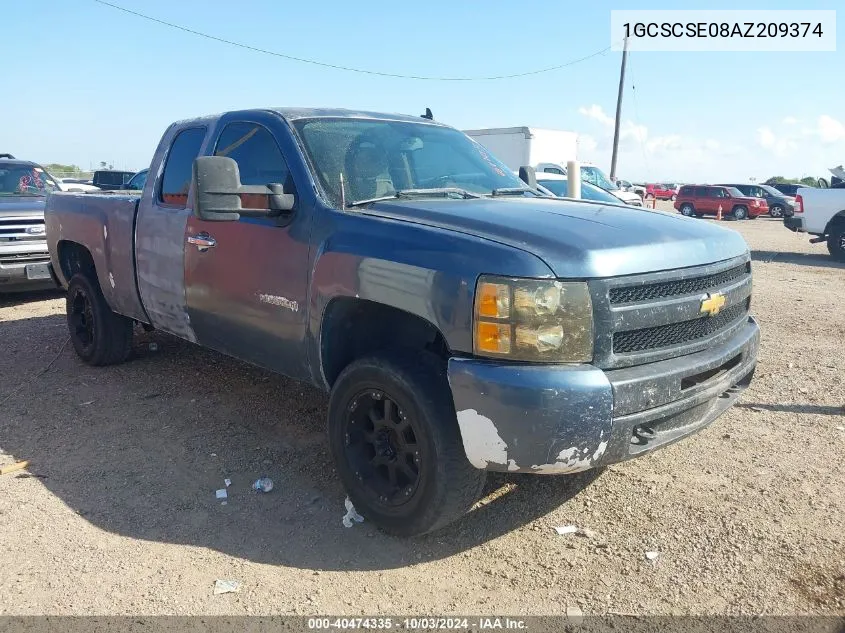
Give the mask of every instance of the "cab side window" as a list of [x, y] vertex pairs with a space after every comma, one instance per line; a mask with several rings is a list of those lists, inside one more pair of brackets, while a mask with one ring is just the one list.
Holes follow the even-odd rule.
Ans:
[[172, 143], [166, 159], [159, 196], [159, 202], [164, 205], [176, 208], [186, 208], [192, 177], [193, 161], [198, 155], [206, 134], [206, 127], [185, 129], [178, 133]]
[[[217, 140], [214, 155], [232, 158], [238, 165], [241, 183], [245, 185], [266, 185], [272, 183], [283, 184], [285, 193], [295, 193], [290, 173], [276, 140], [266, 128], [259, 124], [247, 122], [234, 122], [226, 125]], [[259, 194], [242, 194], [242, 207], [258, 209], [267, 208], [267, 196]]]

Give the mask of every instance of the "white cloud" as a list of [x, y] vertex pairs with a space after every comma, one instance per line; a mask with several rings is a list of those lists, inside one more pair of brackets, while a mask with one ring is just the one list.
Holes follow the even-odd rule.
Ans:
[[845, 141], [845, 124], [827, 115], [821, 115], [818, 120], [818, 132], [821, 142], [827, 144], [832, 144], [841, 141]]
[[615, 119], [606, 114], [601, 106], [594, 104], [588, 107], [579, 107], [579, 113], [589, 118], [596, 120], [606, 126], [614, 127]]
[[[645, 126], [636, 124], [632, 121], [628, 120], [623, 120], [620, 124], [620, 143], [627, 140], [632, 140], [642, 143], [647, 139], [648, 131]], [[600, 105], [592, 104], [590, 107], [579, 107], [579, 113], [586, 117], [594, 120], [598, 122], [607, 130], [613, 130], [615, 126], [615, 118], [607, 114]]]
[[646, 142], [646, 150], [650, 153], [664, 153], [668, 151], [678, 150], [682, 149], [683, 143], [682, 138], [676, 134], [656, 137]]
[[773, 149], [776, 144], [776, 138], [772, 130], [767, 127], [762, 127], [757, 130], [757, 140], [759, 145], [764, 149]]
[[[760, 121], [756, 130], [746, 135], [721, 138], [717, 136], [690, 136], [671, 130], [663, 130], [658, 134], [643, 125], [624, 119], [620, 124], [619, 174], [628, 179], [704, 182], [756, 178], [761, 181], [773, 175], [799, 177], [803, 174], [826, 177], [828, 165], [841, 163], [845, 148], [845, 121], [823, 114], [813, 118], [785, 117]], [[615, 120], [598, 104], [579, 107], [578, 112], [587, 120], [582, 122], [585, 134], [580, 135], [579, 156], [602, 166], [606, 171], [609, 166]]]

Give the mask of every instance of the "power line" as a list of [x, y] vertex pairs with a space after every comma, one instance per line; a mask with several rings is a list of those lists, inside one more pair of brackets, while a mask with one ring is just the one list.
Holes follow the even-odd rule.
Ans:
[[397, 74], [333, 64], [295, 56], [265, 49], [201, 32], [184, 26], [162, 20], [112, 3], [105, 0], [92, 0], [97, 3], [152, 22], [207, 39], [232, 46], [297, 62], [309, 64], [332, 69], [391, 78], [431, 81], [442, 81], [461, 82], [512, 79], [556, 71], [607, 53], [612, 47], [607, 47], [580, 58], [555, 66], [519, 73], [503, 75], [468, 77], [453, 77], [410, 75]]

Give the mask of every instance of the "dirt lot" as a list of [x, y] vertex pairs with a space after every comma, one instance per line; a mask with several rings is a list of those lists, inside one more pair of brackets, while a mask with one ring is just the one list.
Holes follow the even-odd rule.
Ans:
[[[0, 298], [0, 464], [31, 459], [30, 471], [0, 476], [0, 614], [224, 614], [283, 613], [556, 614], [577, 605], [586, 613], [743, 614], [845, 613], [845, 362], [844, 267], [830, 260], [824, 248], [785, 230], [779, 221], [766, 218], [725, 225], [741, 231], [753, 250], [755, 262], [754, 310], [764, 330], [757, 376], [740, 403], [704, 432], [645, 458], [577, 478], [491, 477], [490, 492], [505, 486], [503, 494], [445, 531], [412, 541], [386, 537], [367, 522], [348, 530], [341, 526], [344, 495], [333, 472], [324, 435], [326, 398], [316, 391], [158, 333], [136, 335], [135, 359], [124, 365], [99, 370], [82, 365], [66, 342], [63, 299], [58, 293]], [[558, 536], [553, 527], [572, 524], [596, 530], [596, 537]], [[275, 481], [275, 489], [265, 496], [249, 490], [250, 481], [265, 473]], [[241, 581], [240, 594], [212, 595], [216, 578]], [[214, 499], [226, 476], [232, 479], [227, 506]]]

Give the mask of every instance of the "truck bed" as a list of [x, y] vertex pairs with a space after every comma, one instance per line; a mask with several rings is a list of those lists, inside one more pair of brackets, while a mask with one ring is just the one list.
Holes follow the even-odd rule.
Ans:
[[[63, 261], [58, 256], [62, 243], [74, 242], [86, 247], [93, 257], [100, 286], [107, 301], [114, 311], [141, 321], [147, 321], [138, 293], [135, 265], [134, 244], [135, 225], [140, 193], [121, 194], [68, 193], [51, 194], [46, 204], [45, 215], [49, 249], [54, 261]], [[56, 274], [65, 286], [69, 281], [61, 270], [57, 270]]]

